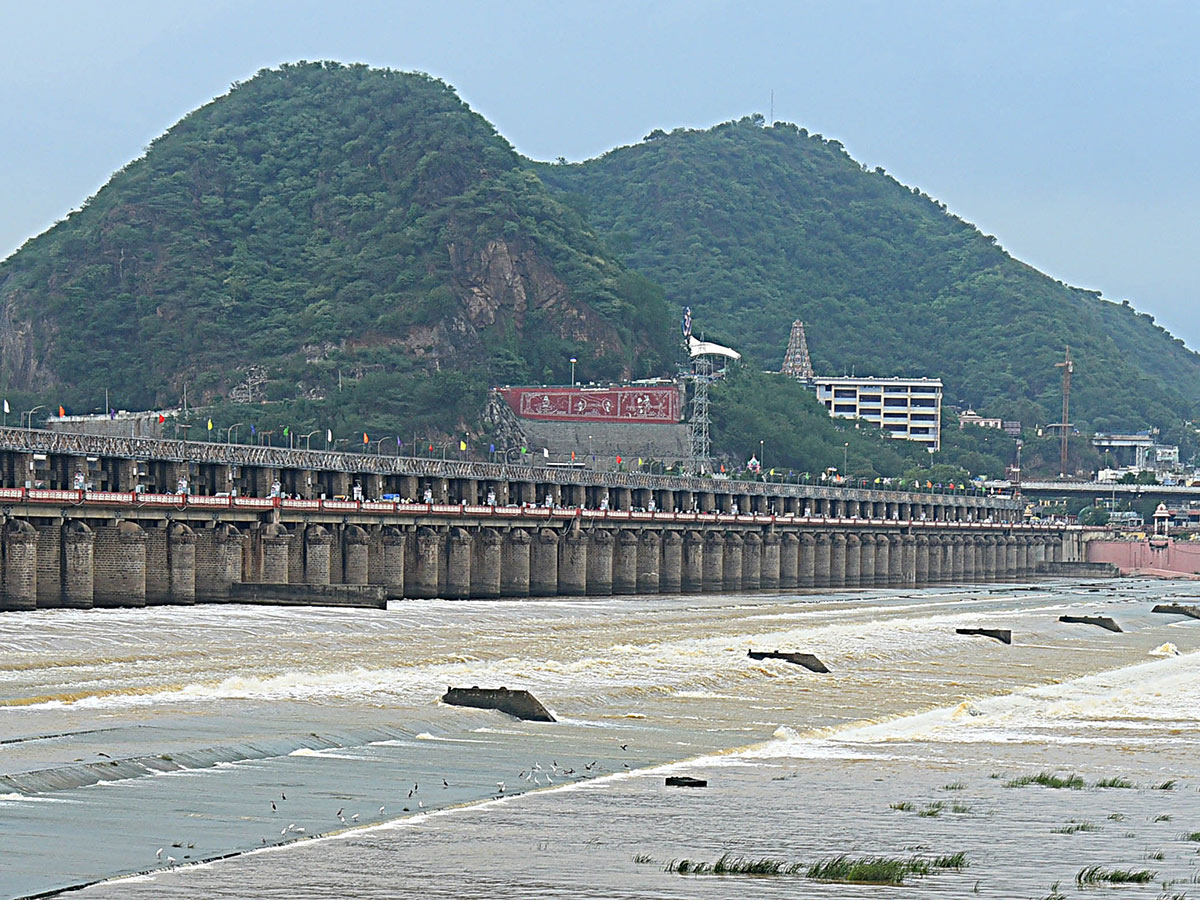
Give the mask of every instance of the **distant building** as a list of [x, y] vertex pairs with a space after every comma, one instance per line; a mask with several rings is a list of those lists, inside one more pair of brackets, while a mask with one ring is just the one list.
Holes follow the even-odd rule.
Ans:
[[893, 437], [921, 443], [931, 450], [940, 450], [940, 420], [943, 384], [939, 379], [862, 378], [856, 377], [815, 377], [813, 382], [818, 400], [825, 405], [833, 417], [864, 420], [876, 425]]
[[46, 419], [46, 429], [58, 432], [79, 433], [117, 437], [138, 437], [153, 438], [176, 437], [174, 433], [167, 435], [166, 428], [168, 423], [173, 433], [180, 413], [178, 409], [138, 411], [116, 410], [107, 414], [51, 416]]
[[1005, 423], [999, 418], [992, 418], [980, 416], [973, 409], [969, 409], [959, 415], [960, 430], [967, 425], [974, 425], [986, 428], [991, 428], [999, 430], [1003, 429]]
[[1119, 466], [1136, 471], [1145, 470], [1163, 471], [1177, 468], [1179, 464], [1179, 451], [1177, 445], [1160, 444], [1157, 440], [1158, 431], [1154, 431], [1122, 434], [1116, 433], [1096, 433], [1092, 439], [1093, 446], [1108, 459], [1116, 462]]

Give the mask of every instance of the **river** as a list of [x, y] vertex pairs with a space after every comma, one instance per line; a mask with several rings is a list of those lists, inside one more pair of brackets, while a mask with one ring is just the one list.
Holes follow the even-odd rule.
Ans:
[[[608, 897], [881, 896], [879, 886], [823, 884], [798, 873], [773, 878], [667, 872], [672, 861], [764, 857], [806, 865], [842, 855], [928, 859], [962, 852], [969, 865], [910, 877], [886, 896], [1044, 897], [1089, 866], [1153, 871], [1153, 883], [1125, 887], [1128, 897], [1195, 890], [1200, 833], [1200, 621], [1149, 612], [1156, 601], [1200, 603], [1189, 586], [1143, 579], [898, 590], [499, 601], [409, 601], [379, 611], [223, 606], [7, 613], [0, 620], [0, 897], [21, 897], [87, 883], [79, 897]], [[437, 700], [450, 685], [528, 688], [557, 716], [557, 723], [522, 723], [497, 712], [446, 706]], [[820, 675], [780, 660], [749, 660], [750, 648], [814, 652], [831, 670]], [[1063, 613], [1110, 615], [1124, 632], [1058, 622]], [[1043, 771], [1080, 777], [1078, 790], [1019, 783]], [[1012, 628], [1013, 644], [955, 634], [957, 627]], [[706, 778], [707, 788], [667, 788], [668, 773]]]

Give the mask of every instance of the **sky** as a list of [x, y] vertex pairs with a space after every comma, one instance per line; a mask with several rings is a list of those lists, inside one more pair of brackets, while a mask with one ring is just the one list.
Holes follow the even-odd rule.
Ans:
[[624, 0], [315, 2], [108, 0], [104, 3], [0, 0], [0, 256], [6, 255], [77, 207], [182, 116], [263, 68], [301, 59], [331, 59], [433, 74], [445, 80], [523, 154], [538, 159], [582, 160], [639, 140], [655, 128], [704, 127], [760, 111], [795, 124], [842, 142], [851, 156], [931, 195], [999, 241], [1012, 255], [1065, 282], [1128, 301], [1195, 348], [1200, 348], [1194, 289], [1200, 282], [1200, 4], [1192, 2], [901, 0], [628, 2]]

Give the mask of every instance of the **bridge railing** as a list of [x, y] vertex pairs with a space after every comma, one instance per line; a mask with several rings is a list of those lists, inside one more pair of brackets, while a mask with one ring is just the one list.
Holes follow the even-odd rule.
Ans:
[[62, 509], [67, 506], [99, 509], [218, 510], [257, 512], [276, 510], [286, 513], [324, 513], [398, 517], [415, 516], [454, 519], [525, 519], [546, 521], [579, 519], [589, 521], [763, 525], [819, 525], [828, 524], [963, 530], [1017, 528], [1026, 531], [1057, 531], [1063, 526], [1000, 522], [988, 519], [972, 521], [819, 516], [784, 514], [649, 511], [536, 506], [422, 503], [400, 501], [316, 500], [275, 497], [266, 498], [155, 493], [16, 488], [0, 488], [0, 503], [9, 508], [21, 505]]
[[0, 427], [0, 451], [104, 457], [312, 471], [325, 470], [361, 475], [405, 476], [490, 481], [515, 481], [548, 484], [715, 493], [773, 497], [881, 502], [936, 502], [973, 508], [1017, 509], [1019, 503], [1007, 497], [897, 489], [714, 479], [698, 477], [536, 466], [528, 464], [406, 457], [227, 443], [68, 433], [34, 429]]

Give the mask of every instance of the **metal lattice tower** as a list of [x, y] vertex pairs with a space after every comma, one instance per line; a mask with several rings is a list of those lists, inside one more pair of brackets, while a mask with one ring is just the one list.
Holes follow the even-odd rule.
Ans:
[[1068, 345], [1066, 349], [1064, 361], [1055, 364], [1055, 366], [1063, 369], [1063, 381], [1062, 392], [1063, 398], [1061, 428], [1060, 457], [1060, 475], [1067, 475], [1068, 440], [1070, 428], [1069, 417], [1069, 402], [1071, 378], [1073, 371], [1073, 363]]
[[708, 390], [713, 377], [713, 361], [710, 355], [699, 355], [692, 362], [690, 379], [693, 384], [692, 412], [689, 426], [690, 430], [691, 455], [690, 462], [691, 474], [696, 475], [710, 474], [712, 470], [711, 455], [710, 427], [711, 423]]
[[797, 320], [793, 322], [781, 373], [808, 382], [814, 378], [814, 372], [809, 354], [803, 321]]

